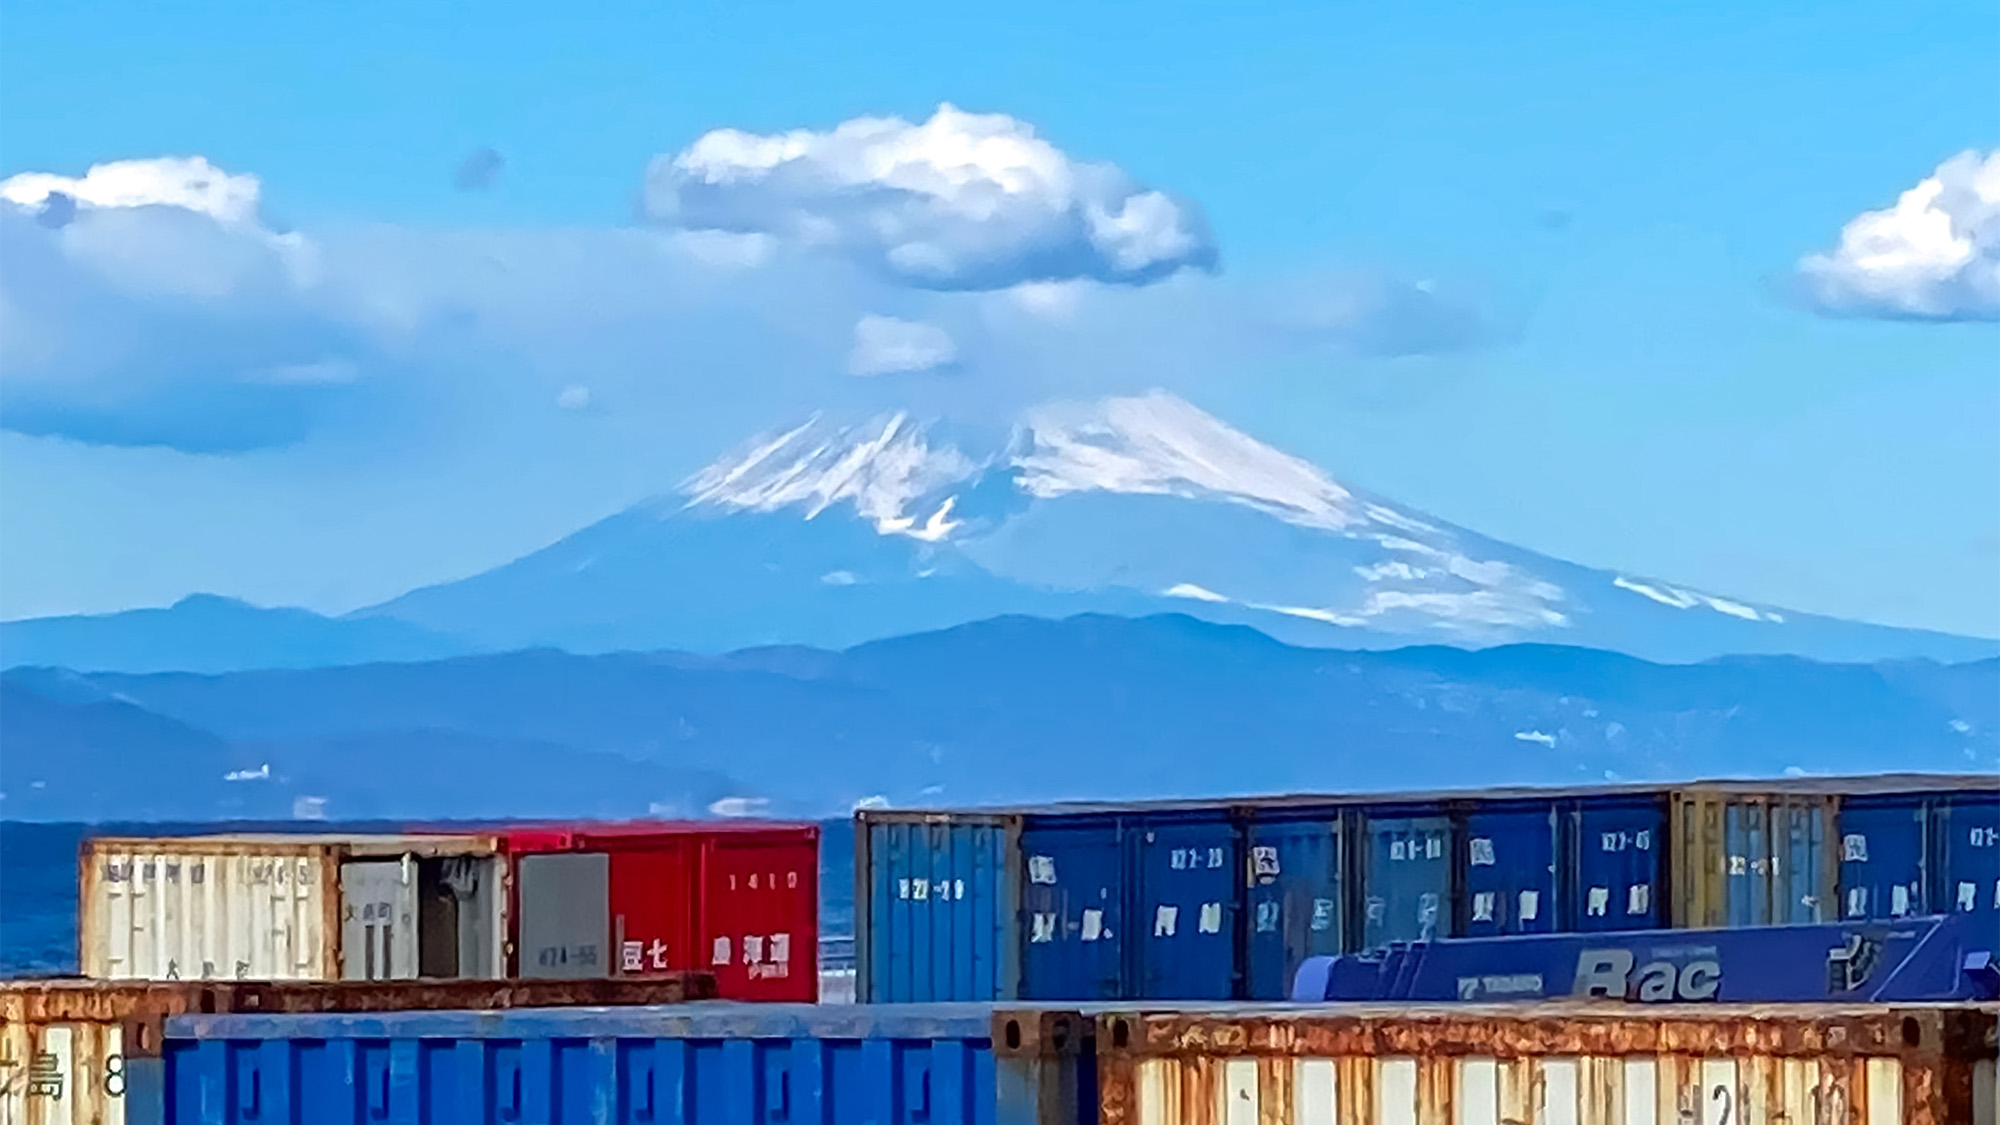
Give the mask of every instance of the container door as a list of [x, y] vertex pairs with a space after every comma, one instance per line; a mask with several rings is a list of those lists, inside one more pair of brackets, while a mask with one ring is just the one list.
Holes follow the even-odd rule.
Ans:
[[2000, 795], [1953, 796], [1945, 806], [1938, 831], [1943, 840], [1943, 882], [1940, 908], [1953, 912], [2000, 913]]
[[607, 977], [612, 963], [609, 952], [609, 855], [602, 853], [559, 853], [522, 856], [518, 862], [519, 917], [518, 922], [519, 976], [533, 979], [585, 979]]
[[1134, 958], [1132, 978], [1138, 984], [1135, 999], [1189, 1000], [1232, 999], [1239, 993], [1238, 925], [1245, 882], [1238, 827], [1224, 819], [1206, 823], [1160, 823], [1129, 828], [1138, 930], [1126, 946]]
[[1462, 897], [1458, 935], [1476, 937], [1554, 932], [1557, 899], [1555, 882], [1556, 818], [1552, 804], [1540, 806], [1476, 811], [1466, 815], [1460, 883]]
[[1016, 940], [1014, 898], [1010, 883], [1018, 863], [1005, 822], [958, 821], [927, 823], [894, 821], [870, 824], [870, 937], [870, 1000], [877, 1002], [987, 1001], [1013, 998], [1012, 948]]
[[1450, 823], [1445, 817], [1370, 819], [1367, 835], [1369, 850], [1364, 891], [1363, 948], [1379, 949], [1393, 942], [1406, 942], [1448, 936], [1449, 920], [1441, 914], [1449, 898], [1451, 871]]
[[404, 861], [348, 862], [341, 866], [342, 924], [342, 978], [349, 980], [415, 979], [418, 974], [418, 904], [414, 862]]
[[706, 844], [702, 922], [709, 966], [716, 975], [719, 994], [723, 999], [810, 1002], [817, 999], [817, 848], [810, 842], [738, 841], [714, 838]]
[[1297, 966], [1307, 957], [1342, 953], [1341, 823], [1334, 819], [1275, 824], [1254, 822], [1250, 830], [1249, 883], [1250, 934], [1248, 940], [1247, 995], [1250, 1000], [1286, 1000]]
[[612, 971], [618, 976], [644, 976], [676, 970], [707, 968], [706, 949], [696, 949], [695, 916], [697, 900], [687, 841], [673, 839], [648, 848], [616, 851], [609, 854], [609, 905], [612, 947], [618, 955]]
[[1667, 926], [1662, 859], [1667, 842], [1665, 809], [1659, 800], [1602, 800], [1585, 798], [1572, 814], [1573, 836], [1568, 848], [1572, 858], [1564, 892], [1567, 915], [1562, 924], [1581, 933], [1660, 928]]
[[1841, 917], [1852, 920], [1899, 918], [1930, 913], [1926, 902], [1929, 802], [1922, 797], [1906, 796], [1861, 802], [1853, 798], [1839, 811]]
[[1024, 863], [1023, 910], [1027, 928], [1023, 935], [1021, 997], [1034, 1000], [1127, 1000], [1121, 950], [1127, 928], [1124, 910], [1124, 854], [1121, 825], [1106, 819], [1082, 824], [1030, 825], [1022, 831], [1021, 849]]

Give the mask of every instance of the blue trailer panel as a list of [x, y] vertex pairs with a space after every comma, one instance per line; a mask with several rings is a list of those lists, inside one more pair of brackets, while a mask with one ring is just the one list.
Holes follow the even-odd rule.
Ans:
[[1556, 929], [1557, 813], [1550, 801], [1480, 807], [1465, 814], [1459, 874], [1460, 900], [1456, 933], [1472, 936], [1551, 932]]
[[1944, 877], [1938, 907], [1954, 912], [1976, 912], [1989, 917], [1988, 925], [1998, 924], [1990, 916], [2000, 910], [2000, 794], [1963, 794], [1948, 798], [1938, 819], [1937, 833], [1944, 841], [1942, 866]]
[[1130, 886], [1134, 920], [1142, 927], [1126, 946], [1133, 959], [1129, 978], [1136, 987], [1122, 999], [1228, 1000], [1238, 996], [1238, 926], [1244, 882], [1239, 829], [1223, 812], [1190, 817], [1140, 817], [1125, 830], [1132, 849]]
[[1656, 928], [1666, 925], [1663, 861], [1667, 842], [1667, 816], [1663, 801], [1648, 797], [1581, 798], [1570, 817], [1574, 832], [1564, 908], [1566, 925], [1582, 933]]
[[1839, 811], [1841, 917], [1848, 920], [1898, 918], [1932, 913], [1926, 888], [1930, 887], [1930, 830], [1934, 801], [1919, 793], [1847, 798]]
[[1019, 972], [1018, 910], [1019, 894], [1018, 818], [975, 814], [880, 814], [858, 821], [857, 906], [863, 975], [859, 996], [870, 1002], [982, 1001], [1017, 996]]
[[1246, 953], [1246, 996], [1254, 1000], [1283, 1000], [1298, 965], [1311, 956], [1341, 953], [1344, 930], [1342, 863], [1344, 815], [1338, 810], [1329, 810], [1318, 818], [1276, 822], [1259, 820], [1249, 825], [1249, 930]]
[[1368, 821], [1362, 947], [1368, 949], [1382, 948], [1393, 942], [1413, 941], [1435, 936], [1448, 929], [1449, 918], [1441, 913], [1451, 896], [1451, 826], [1448, 817], [1373, 817]]
[[1021, 960], [1021, 996], [1032, 1000], [1113, 1000], [1129, 998], [1124, 952], [1129, 927], [1125, 912], [1126, 858], [1123, 822], [1115, 816], [1048, 818], [1029, 817], [1020, 837], [1026, 877], [1022, 888], [1025, 928]]
[[[1078, 1053], [1043, 1059], [995, 1058], [991, 1006], [933, 1005], [922, 1007], [704, 1004], [670, 1008], [320, 1015], [193, 1016], [168, 1020], [164, 1047], [168, 1120], [233, 1125], [347, 1125], [363, 1121], [429, 1122], [435, 1125], [484, 1125], [491, 1122], [723, 1125], [794, 1121], [860, 1125], [1026, 1125], [1054, 1119], [1075, 1125], [1082, 1097], [1050, 1105], [1048, 1090], [1089, 1091], [1090, 1083], [1076, 1081]], [[1068, 1068], [1068, 1081], [1048, 1081], [1036, 1069]]]
[[1618, 999], [1636, 1003], [1768, 1002], [1811, 1001], [1881, 1003], [2000, 999], [2000, 973], [1994, 957], [2000, 934], [1969, 915], [1888, 921], [1724, 930], [1671, 930], [1447, 940], [1391, 947], [1388, 951], [1310, 960], [1301, 966], [1291, 998], [1299, 1002], [1498, 1002], [1570, 997]]

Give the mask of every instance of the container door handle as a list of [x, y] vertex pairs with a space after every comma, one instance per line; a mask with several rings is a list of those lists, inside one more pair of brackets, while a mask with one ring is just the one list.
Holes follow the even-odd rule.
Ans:
[[517, 1060], [509, 1065], [502, 1081], [503, 1104], [498, 1107], [500, 1120], [512, 1122], [520, 1120], [522, 1101], [522, 1072], [519, 1064]]
[[931, 1092], [930, 1069], [926, 1067], [918, 1073], [916, 1094], [910, 1115], [912, 1122], [928, 1122], [931, 1116]]
[[766, 1120], [773, 1122], [789, 1122], [789, 1070], [779, 1069], [769, 1073], [767, 1095]]
[[238, 1094], [238, 1112], [242, 1120], [258, 1120], [261, 1112], [261, 1071], [255, 1064], [254, 1057], [244, 1056], [239, 1059], [237, 1090]]

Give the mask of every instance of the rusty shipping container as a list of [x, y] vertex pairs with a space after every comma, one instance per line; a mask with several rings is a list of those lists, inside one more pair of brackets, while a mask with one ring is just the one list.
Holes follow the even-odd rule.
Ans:
[[94, 838], [83, 843], [79, 860], [80, 962], [84, 976], [103, 979], [380, 980], [427, 978], [493, 979], [503, 976], [507, 872], [497, 836], [241, 834], [160, 838]]
[[[1845, 1008], [1818, 1006], [1691, 1006], [1636, 1013], [1574, 1004], [1494, 1007], [1098, 1012], [1095, 1046], [1101, 1125], [1699, 1125], [1995, 1125], [1995, 1005]], [[1004, 1026], [1016, 1016], [996, 1015], [995, 1044], [1033, 1040]], [[1046, 1013], [1026, 1013], [1017, 1022], [1048, 1018]]]
[[363, 1013], [465, 1009], [484, 1011], [577, 1006], [622, 1007], [674, 1004], [715, 998], [713, 974], [683, 973], [642, 980], [547, 981], [117, 982], [70, 979], [0, 981], [0, 1125], [146, 1125], [164, 1120], [162, 1057], [166, 1019], [177, 1015], [247, 1013]]

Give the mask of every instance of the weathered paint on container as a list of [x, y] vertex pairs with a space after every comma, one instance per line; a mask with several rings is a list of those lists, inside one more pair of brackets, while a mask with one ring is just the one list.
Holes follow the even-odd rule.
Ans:
[[1251, 929], [1247, 938], [1246, 995], [1249, 999], [1283, 1000], [1299, 964], [1311, 956], [1337, 954], [1343, 949], [1345, 882], [1343, 872], [1345, 813], [1336, 809], [1319, 816], [1290, 820], [1258, 820], [1250, 824], [1249, 908]]
[[451, 1012], [364, 1016], [191, 1016], [169, 1020], [164, 1069], [172, 1121], [309, 1125], [385, 1120], [472, 1125], [509, 1121], [567, 1123], [879, 1122], [883, 1125], [1079, 1125], [1081, 1036], [1061, 1045], [1017, 1034], [1014, 1055], [996, 1060], [991, 1005], [720, 1005], [643, 1010], [485, 1013]]
[[1152, 817], [1126, 829], [1129, 851], [1126, 886], [1139, 930], [1127, 946], [1131, 986], [1129, 996], [1136, 999], [1227, 1000], [1241, 996], [1240, 930], [1246, 882], [1241, 829], [1225, 812]]
[[1665, 861], [1669, 850], [1668, 807], [1664, 796], [1615, 796], [1579, 798], [1569, 813], [1571, 832], [1563, 924], [1567, 928], [1587, 932], [1661, 928], [1668, 923]]
[[1672, 868], [1676, 884], [1674, 924], [1681, 928], [1812, 923], [1837, 918], [1834, 895], [1838, 878], [1839, 850], [1836, 841], [1838, 795], [1815, 793], [1752, 793], [1704, 789], [1681, 789], [1672, 794]]
[[1812, 1006], [1684, 1009], [1638, 1016], [1571, 1004], [1511, 1007], [1324, 1009], [1307, 1013], [1101, 1013], [1096, 1037], [1101, 1125], [1400, 1125], [1404, 1123], [1646, 1125], [1993, 1125], [1994, 1007], [1847, 1008]]
[[817, 998], [818, 827], [810, 824], [681, 822], [539, 827], [506, 836], [517, 869], [515, 963], [520, 976], [546, 978], [634, 977], [696, 969], [714, 972], [723, 997], [746, 1000], [807, 1001]]
[[1448, 816], [1398, 816], [1368, 817], [1365, 830], [1366, 842], [1360, 948], [1371, 949], [1448, 934], [1451, 918], [1447, 912], [1452, 895], [1453, 832]]
[[862, 999], [875, 1003], [1007, 1000], [1019, 995], [1021, 947], [1019, 923], [1024, 865], [1020, 854], [1020, 816], [971, 813], [936, 814], [864, 810], [857, 814], [855, 828], [857, 991]]
[[1053, 818], [1046, 823], [1031, 817], [1024, 825], [1020, 839], [1026, 877], [1022, 890], [1024, 922], [1020, 990], [1023, 1000], [1068, 1000], [1125, 999], [1129, 987], [1124, 950], [1133, 922], [1127, 915], [1126, 852], [1123, 822], [1116, 816]]
[[[426, 965], [443, 975], [489, 978], [500, 975], [505, 905], [505, 869], [493, 837], [392, 836], [221, 835], [171, 838], [99, 838], [86, 841], [80, 853], [80, 958], [85, 976], [107, 979], [204, 979], [299, 980], [415, 978]], [[450, 910], [440, 912], [432, 900], [451, 898]]]
[[1939, 803], [1935, 832], [1942, 841], [1942, 881], [1937, 908], [1953, 912], [2000, 913], [2000, 793], [1969, 793], [1948, 797]]
[[1556, 929], [1557, 894], [1558, 812], [1549, 802], [1508, 802], [1475, 808], [1463, 814], [1462, 847], [1455, 852], [1460, 863], [1453, 933], [1466, 936], [1548, 933]]

